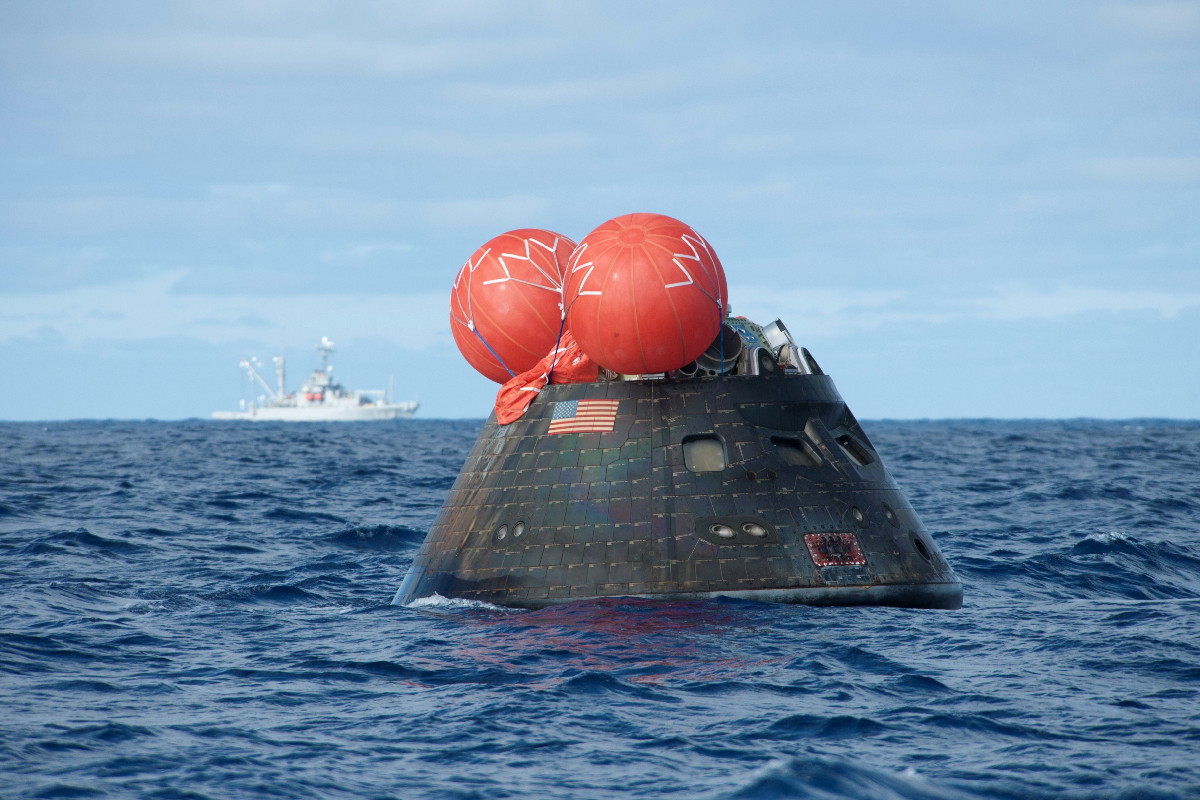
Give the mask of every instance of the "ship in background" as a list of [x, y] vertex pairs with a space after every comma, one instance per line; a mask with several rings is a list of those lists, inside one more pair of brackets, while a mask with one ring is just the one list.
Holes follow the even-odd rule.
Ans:
[[416, 401], [393, 402], [390, 390], [348, 390], [333, 378], [333, 367], [328, 362], [329, 353], [334, 351], [336, 345], [327, 337], [322, 337], [317, 349], [320, 356], [320, 364], [298, 391], [290, 393], [286, 390], [286, 362], [282, 355], [273, 358], [276, 375], [276, 387], [271, 387], [257, 369], [262, 365], [254, 359], [244, 360], [240, 363], [251, 379], [267, 392], [255, 402], [242, 401], [239, 411], [217, 411], [212, 414], [213, 420], [288, 421], [302, 422], [387, 420], [413, 417], [420, 404]]

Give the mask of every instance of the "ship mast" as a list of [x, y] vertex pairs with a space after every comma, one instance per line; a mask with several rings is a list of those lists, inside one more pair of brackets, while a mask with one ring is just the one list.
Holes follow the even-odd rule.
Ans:
[[281, 350], [281, 355], [272, 359], [276, 367], [277, 387], [278, 385], [277, 397], [280, 398], [284, 397], [286, 393], [286, 366], [285, 357]]
[[320, 371], [328, 375], [329, 371], [327, 364], [328, 354], [334, 351], [335, 347], [334, 343], [327, 337], [323, 336], [319, 345], [318, 349], [321, 359]]

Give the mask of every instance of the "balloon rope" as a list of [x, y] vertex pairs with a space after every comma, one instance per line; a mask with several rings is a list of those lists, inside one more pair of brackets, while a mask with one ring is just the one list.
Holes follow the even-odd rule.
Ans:
[[515, 377], [516, 374], [510, 369], [482, 335], [478, 331], [472, 323], [470, 328], [493, 356], [494, 356], [499, 364], [509, 373], [510, 377]]
[[552, 384], [552, 378], [557, 359], [557, 355], [565, 326], [565, 310], [562, 315], [562, 319], [551, 361], [550, 369], [547, 376], [547, 385]]
[[725, 358], [723, 341], [724, 335], [724, 318], [722, 304], [718, 302], [719, 328], [719, 335], [718, 340], [720, 356], [720, 374], [725, 374]]

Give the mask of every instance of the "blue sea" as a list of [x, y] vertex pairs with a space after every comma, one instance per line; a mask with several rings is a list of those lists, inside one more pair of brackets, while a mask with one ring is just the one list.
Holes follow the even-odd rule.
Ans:
[[0, 423], [0, 798], [489, 798], [737, 798], [1200, 798], [1200, 422], [992, 421], [865, 422], [865, 429], [966, 587], [961, 611], [803, 607], [728, 600], [682, 602], [618, 599], [527, 612], [437, 599], [394, 607], [392, 597], [480, 429], [482, 422], [410, 421], [356, 424], [94, 422]]

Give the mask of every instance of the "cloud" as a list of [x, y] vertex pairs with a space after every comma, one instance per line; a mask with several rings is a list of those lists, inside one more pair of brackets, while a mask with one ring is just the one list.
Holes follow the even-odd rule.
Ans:
[[[185, 273], [178, 271], [106, 286], [26, 294], [0, 315], [0, 343], [26, 338], [40, 331], [76, 348], [101, 339], [110, 342], [189, 336], [214, 344], [292, 335], [329, 335], [346, 339], [372, 336], [409, 350], [443, 346], [449, 341], [445, 292], [314, 292], [272, 296], [231, 295], [216, 297], [176, 291]], [[731, 287], [732, 311], [761, 323], [781, 318], [798, 340], [828, 340], [865, 331], [879, 331], [898, 325], [938, 325], [978, 320], [1065, 319], [1085, 314], [1143, 312], [1169, 319], [1200, 308], [1200, 292], [1129, 291], [1067, 286], [1046, 290], [1017, 286], [995, 288], [983, 295], [953, 297], [902, 290], [858, 291], [742, 285]]]
[[482, 42], [459, 38], [436, 41], [409, 41], [317, 33], [299, 33], [288, 35], [259, 35], [243, 33], [167, 33], [147, 31], [136, 35], [63, 35], [54, 40], [54, 49], [63, 55], [112, 68], [124, 66], [160, 71], [169, 70], [211, 75], [295, 77], [305, 75], [387, 78], [391, 79], [462, 73], [494, 63], [499, 59], [511, 60], [513, 51], [521, 52], [520, 43]]
[[515, 130], [506, 133], [490, 127], [476, 128], [467, 119], [462, 125], [443, 128], [418, 129], [402, 126], [367, 126], [325, 127], [308, 130], [298, 136], [298, 144], [307, 149], [329, 154], [344, 154], [422, 157], [429, 156], [452, 159], [483, 159], [487, 160], [576, 155], [594, 145], [598, 139], [594, 133], [573, 129]]
[[186, 273], [175, 271], [106, 286], [24, 294], [20, 303], [7, 306], [21, 309], [0, 313], [0, 343], [17, 340], [40, 331], [76, 348], [98, 341], [129, 342], [177, 336], [193, 337], [212, 344], [261, 339], [267, 334], [328, 335], [349, 339], [364, 337], [378, 338], [405, 349], [421, 349], [442, 344], [451, 338], [446, 320], [447, 296], [445, 292], [404, 293], [327, 292], [257, 297], [234, 295], [219, 297], [176, 292], [176, 287]]
[[1118, 290], [1071, 286], [1060, 286], [1051, 290], [1033, 290], [1026, 287], [1008, 287], [995, 289], [991, 296], [969, 300], [968, 304], [986, 318], [1008, 320], [1036, 318], [1045, 319], [1058, 319], [1091, 313], [1149, 312], [1167, 318], [1175, 317], [1185, 311], [1200, 309], [1200, 292], [1176, 292], [1132, 289]]
[[1107, 17], [1113, 21], [1121, 30], [1132, 30], [1151, 37], [1167, 39], [1183, 38], [1200, 34], [1200, 4], [1193, 2], [1144, 2], [1113, 4], [1105, 9]]
[[856, 292], [839, 290], [739, 285], [729, 287], [732, 314], [744, 316], [760, 324], [765, 324], [775, 319], [781, 319], [799, 342], [812, 337], [831, 338], [861, 330], [873, 330], [902, 319], [920, 318], [927, 322], [940, 321], [950, 316], [945, 313], [928, 311], [918, 314], [907, 303], [913, 294], [906, 291], [876, 291]]
[[1192, 156], [1175, 157], [1159, 156], [1127, 156], [1123, 157], [1103, 157], [1090, 160], [1084, 163], [1082, 169], [1085, 176], [1098, 180], [1116, 183], [1137, 184], [1192, 184], [1200, 182], [1200, 157]]
[[472, 228], [501, 231], [529, 226], [529, 221], [543, 217], [551, 205], [546, 197], [518, 194], [498, 197], [487, 197], [450, 201], [426, 203], [421, 210], [421, 216], [428, 225], [441, 228], [462, 230]]
[[408, 255], [413, 252], [413, 245], [399, 242], [363, 242], [346, 244], [328, 248], [321, 251], [320, 258], [324, 263], [332, 265], [369, 261], [379, 258], [388, 258]]
[[763, 324], [779, 317], [798, 340], [810, 338], [830, 339], [866, 331], [879, 331], [898, 325], [941, 325], [949, 323], [968, 324], [972, 321], [1065, 320], [1087, 314], [1150, 313], [1169, 320], [1189, 311], [1200, 310], [1200, 292], [1178, 292], [1146, 290], [1119, 290], [1065, 285], [1050, 289], [1036, 289], [1025, 286], [995, 287], [971, 292], [861, 291], [779, 288], [743, 285], [730, 287], [732, 312]]

